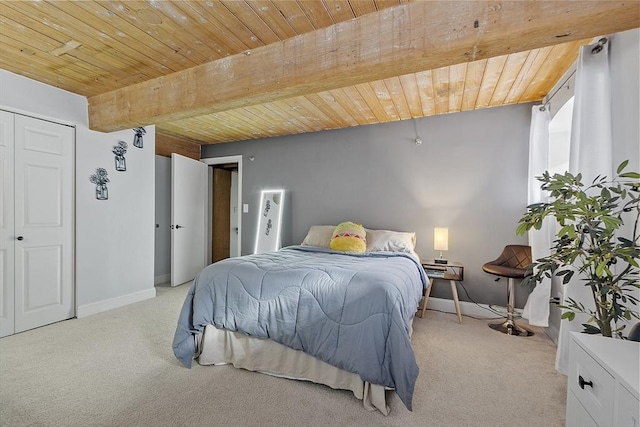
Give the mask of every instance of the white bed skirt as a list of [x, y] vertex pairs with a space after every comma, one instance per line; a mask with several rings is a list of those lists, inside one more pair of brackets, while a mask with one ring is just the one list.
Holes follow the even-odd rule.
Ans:
[[389, 414], [390, 409], [386, 404], [385, 387], [363, 381], [359, 375], [332, 366], [301, 351], [295, 350], [270, 340], [248, 336], [209, 325], [205, 329], [200, 342], [196, 344], [199, 352], [198, 363], [202, 365], [219, 365], [231, 363], [236, 367], [291, 379], [304, 380], [326, 385], [335, 389], [351, 390], [357, 399], [362, 400], [365, 408], [371, 411], [378, 410], [385, 415]]

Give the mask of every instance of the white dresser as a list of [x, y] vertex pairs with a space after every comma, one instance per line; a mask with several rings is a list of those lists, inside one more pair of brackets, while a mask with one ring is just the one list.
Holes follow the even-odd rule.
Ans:
[[640, 343], [636, 342], [579, 333], [572, 333], [570, 351], [567, 396], [566, 426], [571, 427], [596, 426], [603, 427], [640, 427], [640, 399], [639, 394], [640, 372]]

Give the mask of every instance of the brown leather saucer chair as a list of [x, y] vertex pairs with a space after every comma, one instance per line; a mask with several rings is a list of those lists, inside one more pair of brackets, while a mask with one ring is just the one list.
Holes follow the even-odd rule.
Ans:
[[498, 258], [492, 261], [485, 263], [482, 268], [485, 272], [501, 277], [508, 277], [507, 298], [507, 318], [504, 322], [498, 323], [490, 323], [489, 327], [500, 332], [515, 336], [533, 336], [533, 332], [517, 324], [514, 319], [514, 283], [515, 279], [523, 279], [527, 274], [527, 266], [532, 263], [531, 247], [523, 245], [507, 245]]

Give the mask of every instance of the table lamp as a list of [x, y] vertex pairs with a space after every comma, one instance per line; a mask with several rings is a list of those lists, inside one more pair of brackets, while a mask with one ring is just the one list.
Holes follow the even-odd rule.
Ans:
[[447, 264], [447, 260], [443, 258], [442, 251], [448, 251], [448, 228], [434, 228], [434, 250], [440, 251], [440, 258], [433, 261], [438, 264]]

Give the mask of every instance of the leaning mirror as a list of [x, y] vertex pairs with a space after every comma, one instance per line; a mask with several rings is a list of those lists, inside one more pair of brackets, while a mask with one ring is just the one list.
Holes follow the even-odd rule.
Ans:
[[284, 197], [284, 190], [262, 190], [260, 198], [260, 205], [258, 213], [258, 222], [255, 249], [254, 253], [260, 253], [274, 251], [280, 249], [280, 235]]

